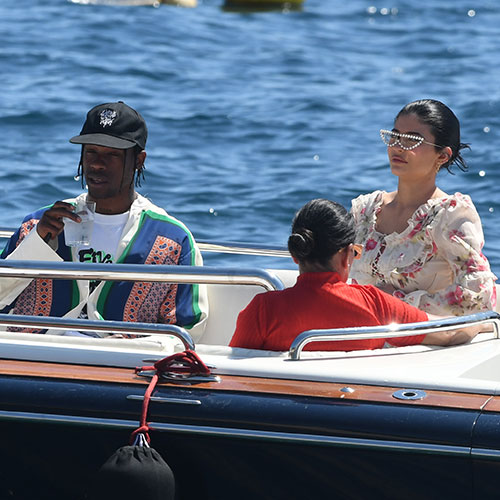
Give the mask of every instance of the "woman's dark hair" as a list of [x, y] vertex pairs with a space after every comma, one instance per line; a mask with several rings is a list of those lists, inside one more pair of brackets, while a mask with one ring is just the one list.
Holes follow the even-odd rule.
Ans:
[[353, 217], [341, 204], [325, 199], [314, 199], [306, 204], [296, 213], [292, 225], [292, 233], [288, 240], [288, 248], [292, 256], [299, 261], [316, 262], [325, 265], [336, 252], [354, 242], [355, 236], [355, 230]]
[[415, 114], [421, 122], [429, 126], [434, 137], [434, 142], [442, 147], [450, 147], [452, 151], [452, 157], [440, 167], [445, 168], [451, 173], [450, 167], [454, 164], [463, 171], [467, 171], [468, 167], [461, 155], [459, 151], [465, 148], [470, 149], [470, 145], [460, 142], [460, 125], [458, 120], [454, 113], [446, 105], [439, 101], [431, 99], [424, 99], [412, 102], [403, 107], [396, 117], [395, 122], [400, 116], [412, 114]]

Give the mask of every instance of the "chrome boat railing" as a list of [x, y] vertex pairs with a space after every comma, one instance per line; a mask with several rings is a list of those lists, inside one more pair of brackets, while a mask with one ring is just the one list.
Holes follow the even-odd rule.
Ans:
[[[284, 247], [269, 245], [263, 245], [255, 243], [235, 242], [217, 242], [209, 240], [196, 240], [196, 241], [201, 252], [209, 252], [235, 254], [274, 257], [278, 257], [291, 258], [288, 250]], [[7, 239], [11, 237], [15, 230], [3, 228], [5, 229], [0, 229], [0, 239]]]
[[292, 343], [289, 352], [289, 356], [291, 360], [300, 360], [301, 353], [305, 346], [311, 343], [323, 341], [360, 340], [409, 336], [426, 334], [433, 332], [437, 329], [445, 331], [465, 327], [488, 323], [492, 324], [496, 338], [500, 338], [500, 315], [492, 311], [486, 311], [466, 316], [454, 317], [417, 323], [397, 324], [379, 326], [316, 330], [310, 330], [303, 332], [296, 337]]
[[0, 229], [0, 239], [7, 239], [11, 237], [14, 233], [14, 230], [10, 229], [9, 229], [4, 228]]
[[211, 252], [248, 255], [291, 258], [290, 253], [285, 248], [276, 246], [262, 245], [254, 243], [228, 242], [223, 242], [219, 243], [206, 240], [196, 240], [201, 252]]
[[116, 321], [104, 321], [84, 319], [74, 319], [54, 317], [16, 315], [6, 314], [0, 314], [0, 326], [8, 327], [46, 329], [66, 331], [67, 330], [76, 330], [80, 332], [90, 332], [88, 333], [101, 332], [111, 334], [133, 334], [146, 335], [169, 334], [175, 337], [181, 341], [185, 349], [195, 350], [195, 344], [191, 336], [184, 328], [174, 325], [146, 323], [139, 323]]
[[[63, 279], [86, 280], [155, 282], [192, 284], [222, 284], [259, 286], [266, 290], [280, 290], [284, 288], [282, 281], [272, 273], [262, 269], [243, 269], [216, 267], [127, 264], [105, 264], [33, 261], [0, 260], [0, 278], [43, 279]], [[174, 335], [183, 343], [185, 348], [194, 349], [194, 343], [189, 333], [184, 329], [174, 325], [93, 320], [0, 314], [0, 326], [24, 328], [35, 328], [57, 330], [77, 330], [83, 332], [103, 332], [108, 333], [152, 335], [168, 333]]]
[[162, 282], [171, 283], [194, 284], [231, 284], [260, 286], [266, 290], [280, 290], [284, 288], [282, 281], [272, 273], [260, 268], [237, 268], [194, 266], [147, 265], [141, 264], [104, 264], [61, 262], [31, 261], [0, 260], [0, 277], [21, 278], [92, 280], [117, 281]]

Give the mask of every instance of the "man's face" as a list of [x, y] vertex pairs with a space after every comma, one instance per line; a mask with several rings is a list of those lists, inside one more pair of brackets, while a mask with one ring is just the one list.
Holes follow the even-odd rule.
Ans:
[[83, 149], [83, 156], [82, 160], [84, 177], [87, 184], [90, 197], [96, 201], [105, 199], [111, 201], [116, 200], [118, 204], [129, 198], [133, 188], [135, 160], [133, 149], [125, 150], [117, 149], [101, 146], [86, 144]]

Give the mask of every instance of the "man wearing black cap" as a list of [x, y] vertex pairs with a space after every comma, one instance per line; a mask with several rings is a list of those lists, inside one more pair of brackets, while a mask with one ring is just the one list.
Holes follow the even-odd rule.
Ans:
[[[75, 199], [60, 201], [28, 215], [10, 240], [0, 257], [20, 260], [72, 261], [104, 263], [112, 262], [123, 263], [202, 265], [201, 254], [191, 234], [184, 224], [171, 216], [135, 191], [135, 185], [139, 185], [144, 168], [147, 128], [143, 118], [138, 112], [121, 102], [97, 105], [89, 111], [80, 134], [70, 139], [71, 143], [82, 144], [82, 149], [78, 172], [88, 187], [88, 193], [83, 193]], [[200, 327], [208, 313], [205, 286], [158, 283], [126, 282], [100, 282], [37, 279], [33, 280], [8, 280], [0, 285], [0, 307], [17, 314], [74, 317], [128, 321], [174, 323], [187, 328], [197, 327], [192, 333], [203, 331]], [[96, 202], [91, 242], [71, 247], [66, 245], [64, 235], [65, 220], [82, 221], [74, 211], [76, 204], [83, 200]]]

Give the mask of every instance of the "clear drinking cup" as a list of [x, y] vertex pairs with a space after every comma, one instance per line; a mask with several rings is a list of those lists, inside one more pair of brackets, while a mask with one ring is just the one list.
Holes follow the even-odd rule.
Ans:
[[67, 246], [89, 246], [92, 233], [95, 210], [95, 201], [78, 200], [74, 213], [78, 215], [81, 218], [81, 222], [75, 222], [68, 218], [64, 218], [64, 230], [65, 242]]

